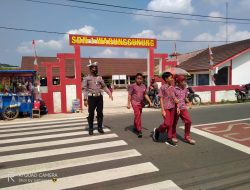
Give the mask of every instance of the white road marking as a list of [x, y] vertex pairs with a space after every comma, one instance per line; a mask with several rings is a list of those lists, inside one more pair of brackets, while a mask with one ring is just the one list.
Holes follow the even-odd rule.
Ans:
[[25, 150], [33, 148], [45, 147], [49, 147], [51, 146], [69, 144], [81, 142], [85, 142], [97, 140], [104, 139], [115, 138], [119, 136], [115, 134], [105, 134], [103, 135], [91, 136], [76, 138], [62, 140], [58, 140], [46, 142], [33, 143], [29, 144], [13, 145], [11, 146], [1, 147], [0, 152], [12, 151], [17, 150], [21, 150], [25, 149]]
[[[88, 134], [88, 131], [84, 131], [84, 127], [83, 130], [83, 131], [76, 132], [72, 132], [56, 134], [49, 135], [45, 135], [30, 137], [24, 137], [20, 138], [8, 139], [0, 140], [0, 144], [10, 143], [19, 142], [23, 142], [35, 140], [49, 139], [54, 138], [63, 137], [67, 137], [71, 136], [80, 135]], [[111, 131], [108, 129], [104, 129], [105, 132]]]
[[126, 189], [124, 190], [183, 190], [175, 184], [172, 180], [168, 180], [160, 182], [147, 185], [140, 186], [132, 188]]
[[85, 151], [94, 150], [105, 148], [115, 147], [118, 146], [123, 146], [128, 144], [125, 141], [121, 140], [116, 140], [118, 141], [114, 141], [99, 143], [87, 145], [78, 146], [63, 148], [54, 149], [41, 151], [26, 153], [17, 154], [2, 156], [0, 158], [0, 163], [14, 161], [18, 161], [27, 159], [31, 159], [43, 157], [58, 155], [66, 154], [71, 153], [81, 152]]
[[[250, 120], [250, 118], [245, 118], [247, 119], [238, 120], [234, 120], [222, 122], [210, 123], [197, 125], [193, 125], [191, 128], [191, 132], [192, 132], [210, 139], [218, 142], [225, 145], [230, 147], [248, 154], [250, 154], [250, 148], [241, 144], [235, 142], [210, 133], [201, 130], [194, 127], [199, 127], [211, 125], [221, 124], [225, 123], [236, 122], [244, 120]], [[180, 128], [184, 129], [184, 126], [180, 127]]]
[[82, 121], [87, 119], [83, 117], [73, 117], [75, 118], [70, 118], [54, 119], [46, 119], [36, 120], [31, 118], [29, 121], [23, 121], [17, 120], [11, 121], [5, 122], [7, 121], [3, 121], [3, 123], [0, 123], [0, 126], [11, 125], [18, 125], [16, 126], [23, 124], [28, 124], [26, 125], [30, 124], [33, 125], [37, 123], [42, 123], [46, 122], [53, 123], [57, 121], [65, 122], [70, 121], [70, 122], [79, 120]]
[[234, 122], [245, 121], [250, 120], [250, 118], [246, 118], [242, 119], [232, 120], [219, 122], [209, 123], [194, 125], [192, 125], [192, 127], [203, 126], [211, 125], [220, 124], [229, 123]]
[[27, 184], [14, 186], [10, 187], [6, 187], [5, 190], [34, 190], [34, 189], [38, 190], [51, 189], [55, 190], [71, 188], [83, 186], [112, 180], [124, 178], [143, 174], [159, 171], [159, 169], [155, 167], [152, 163], [148, 162], [144, 163], [132, 165], [116, 168], [110, 169], [94, 172], [83, 174], [73, 176], [65, 177], [57, 179], [57, 182], [52, 182], [52, 180], [48, 180], [34, 183], [29, 183]]
[[65, 132], [75, 130], [86, 130], [86, 127], [81, 126], [77, 126], [77, 127], [59, 128], [61, 129], [51, 129], [45, 130], [33, 131], [19, 132], [16, 133], [14, 132], [7, 134], [3, 134], [0, 136], [1, 138], [4, 137], [14, 137], [28, 135], [35, 135], [45, 133], [61, 132]]
[[8, 127], [4, 129], [1, 129], [0, 127], [0, 132], [13, 132], [24, 131], [22, 132], [31, 130], [44, 129], [57, 128], [61, 127], [64, 128], [62, 127], [75, 126], [83, 126], [87, 125], [87, 122], [83, 122], [81, 123], [71, 123], [67, 124], [61, 123], [58, 125], [48, 125], [48, 124], [44, 126], [27, 127], [23, 127], [13, 128], [15, 129], [11, 128], [9, 129]]
[[115, 152], [96, 155], [90, 156], [71, 159], [56, 161], [47, 163], [37, 164], [26, 166], [17, 167], [13, 168], [3, 169], [1, 171], [0, 179], [2, 178], [6, 178], [8, 177], [10, 173], [16, 176], [18, 176], [26, 174], [37, 173], [46, 171], [50, 171], [60, 169], [72, 167], [81, 166], [98, 163], [108, 161], [117, 160], [126, 158], [142, 156], [139, 152], [134, 149], [130, 150], [128, 150]]

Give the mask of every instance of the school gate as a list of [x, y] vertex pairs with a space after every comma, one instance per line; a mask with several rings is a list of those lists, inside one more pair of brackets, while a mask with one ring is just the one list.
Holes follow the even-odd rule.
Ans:
[[[80, 108], [82, 108], [82, 96], [81, 73], [81, 53], [80, 46], [95, 46], [108, 47], [131, 48], [142, 48], [147, 49], [148, 54], [147, 59], [147, 83], [149, 86], [151, 78], [154, 76], [154, 59], [159, 59], [159, 72], [162, 72], [165, 68], [167, 64], [166, 60], [169, 54], [155, 54], [153, 50], [157, 48], [157, 40], [148, 38], [131, 38], [117, 37], [97, 36], [77, 35], [73, 34], [69, 34], [69, 44], [74, 47], [74, 53], [57, 53], [57, 62], [42, 62], [42, 66], [45, 66], [46, 70], [47, 84], [47, 93], [41, 93], [42, 97], [46, 102], [49, 114], [54, 113], [66, 113], [71, 111], [72, 101], [74, 99], [80, 99]], [[66, 78], [66, 70], [65, 63], [67, 59], [73, 59], [75, 64], [71, 66], [74, 67], [75, 74], [74, 78]], [[53, 85], [53, 74], [52, 72], [53, 68], [58, 68], [60, 72], [60, 85]], [[37, 70], [37, 67], [34, 68]]]

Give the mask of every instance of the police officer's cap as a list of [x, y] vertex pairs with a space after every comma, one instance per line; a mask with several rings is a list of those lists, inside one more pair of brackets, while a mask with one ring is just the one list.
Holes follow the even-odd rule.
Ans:
[[93, 64], [90, 58], [89, 63], [87, 66], [87, 67], [91, 67], [96, 66], [97, 68], [98, 64], [97, 66], [98, 62], [93, 62]]

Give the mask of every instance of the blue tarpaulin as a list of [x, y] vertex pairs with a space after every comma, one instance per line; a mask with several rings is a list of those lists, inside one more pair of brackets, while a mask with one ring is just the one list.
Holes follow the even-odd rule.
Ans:
[[0, 73], [30, 73], [34, 74], [37, 72], [34, 70], [0, 70]]

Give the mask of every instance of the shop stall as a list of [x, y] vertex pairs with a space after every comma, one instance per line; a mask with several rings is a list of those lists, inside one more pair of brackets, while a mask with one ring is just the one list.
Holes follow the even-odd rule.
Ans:
[[30, 70], [0, 70], [0, 113], [4, 119], [12, 120], [18, 117], [20, 113], [24, 115], [27, 115], [31, 117], [34, 100], [34, 87], [36, 79], [36, 71]]

